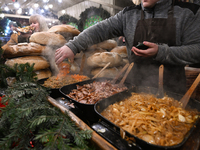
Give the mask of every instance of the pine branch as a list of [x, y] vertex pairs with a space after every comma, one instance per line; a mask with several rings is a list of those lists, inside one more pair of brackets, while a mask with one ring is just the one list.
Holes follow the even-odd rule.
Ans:
[[[35, 149], [41, 149], [41, 147], [45, 149], [61, 149], [59, 150], [76, 148], [79, 149], [89, 149], [87, 140], [91, 138], [91, 131], [80, 130], [67, 114], [67, 112], [64, 114], [57, 108], [50, 104], [47, 99], [48, 94], [47, 89], [34, 82], [33, 74], [29, 73], [32, 71], [32, 66], [27, 65], [18, 67], [17, 81], [11, 86], [7, 88], [6, 92], [6, 96], [2, 100], [3, 104], [9, 103], [5, 108], [1, 108], [2, 114], [0, 121], [0, 131], [2, 131], [0, 137], [0, 145], [1, 149], [32, 149], [32, 148], [29, 142], [32, 141], [34, 142]], [[26, 74], [26, 76], [22, 75], [26, 71], [30, 72]], [[18, 143], [13, 146], [13, 142]]]

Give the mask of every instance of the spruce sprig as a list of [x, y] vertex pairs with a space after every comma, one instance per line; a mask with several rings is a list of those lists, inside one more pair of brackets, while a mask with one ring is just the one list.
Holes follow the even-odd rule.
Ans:
[[[46, 88], [41, 86], [35, 81], [33, 71], [33, 65], [26, 64], [24, 65], [16, 65], [15, 68], [18, 72], [17, 77], [17, 81], [11, 86], [7, 88], [5, 92], [6, 94], [2, 101], [3, 104], [9, 103], [5, 108], [0, 109], [2, 112], [0, 120], [0, 145], [1, 149], [7, 150], [11, 149], [37, 149], [35, 150], [44, 149], [58, 149], [62, 150], [69, 149], [90, 149], [87, 140], [91, 138], [91, 131], [87, 130], [80, 130], [73, 121], [72, 121], [67, 112], [64, 114], [57, 108], [52, 105], [48, 102], [47, 98], [49, 94]], [[31, 147], [30, 141], [33, 141], [34, 148]]]

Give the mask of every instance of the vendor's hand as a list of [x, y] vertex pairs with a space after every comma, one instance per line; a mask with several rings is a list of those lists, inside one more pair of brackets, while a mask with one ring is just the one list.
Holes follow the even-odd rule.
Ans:
[[147, 57], [152, 57], [156, 56], [156, 55], [158, 51], [158, 45], [157, 44], [145, 41], [144, 40], [143, 44], [149, 47], [148, 49], [144, 50], [139, 49], [135, 47], [131, 47], [133, 48], [131, 49], [134, 54], [138, 56]]
[[64, 46], [56, 50], [55, 57], [55, 61], [57, 65], [61, 63], [65, 58], [69, 58], [71, 61], [72, 62], [73, 62], [74, 56], [74, 54], [72, 50], [67, 46]]

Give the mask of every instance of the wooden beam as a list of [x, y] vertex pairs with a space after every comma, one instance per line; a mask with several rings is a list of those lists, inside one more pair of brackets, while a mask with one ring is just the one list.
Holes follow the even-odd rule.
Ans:
[[[4, 14], [4, 17], [8, 17], [17, 18], [29, 19], [31, 17], [29, 16], [20, 15], [14, 14]], [[46, 18], [45, 17], [46, 21], [60, 21], [58, 19]]]

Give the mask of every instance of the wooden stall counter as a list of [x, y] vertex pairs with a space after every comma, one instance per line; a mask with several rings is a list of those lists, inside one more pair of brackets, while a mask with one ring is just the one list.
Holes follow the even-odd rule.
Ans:
[[[85, 130], [89, 130], [93, 131], [92, 133], [92, 137], [90, 142], [96, 146], [94, 147], [98, 150], [115, 150], [119, 149], [117, 148], [110, 143], [101, 136], [98, 134], [89, 126], [82, 120], [78, 117], [71, 111], [61, 104], [55, 99], [49, 96], [48, 99], [49, 102], [54, 106], [60, 109], [62, 113], [68, 112], [68, 113], [71, 118], [80, 128], [80, 129]], [[200, 148], [200, 122], [199, 122], [196, 127], [193, 131], [191, 135], [185, 143], [179, 150], [199, 150]], [[134, 148], [132, 149], [134, 150]]]
[[60, 109], [62, 113], [68, 112], [68, 113], [71, 118], [80, 128], [80, 129], [85, 130], [91, 130], [93, 131], [92, 134], [91, 142], [95, 144], [96, 148], [100, 150], [118, 150], [115, 147], [108, 142], [95, 132], [85, 123], [73, 113], [65, 107], [60, 104], [54, 99], [52, 97], [48, 97], [48, 101], [54, 106]]

